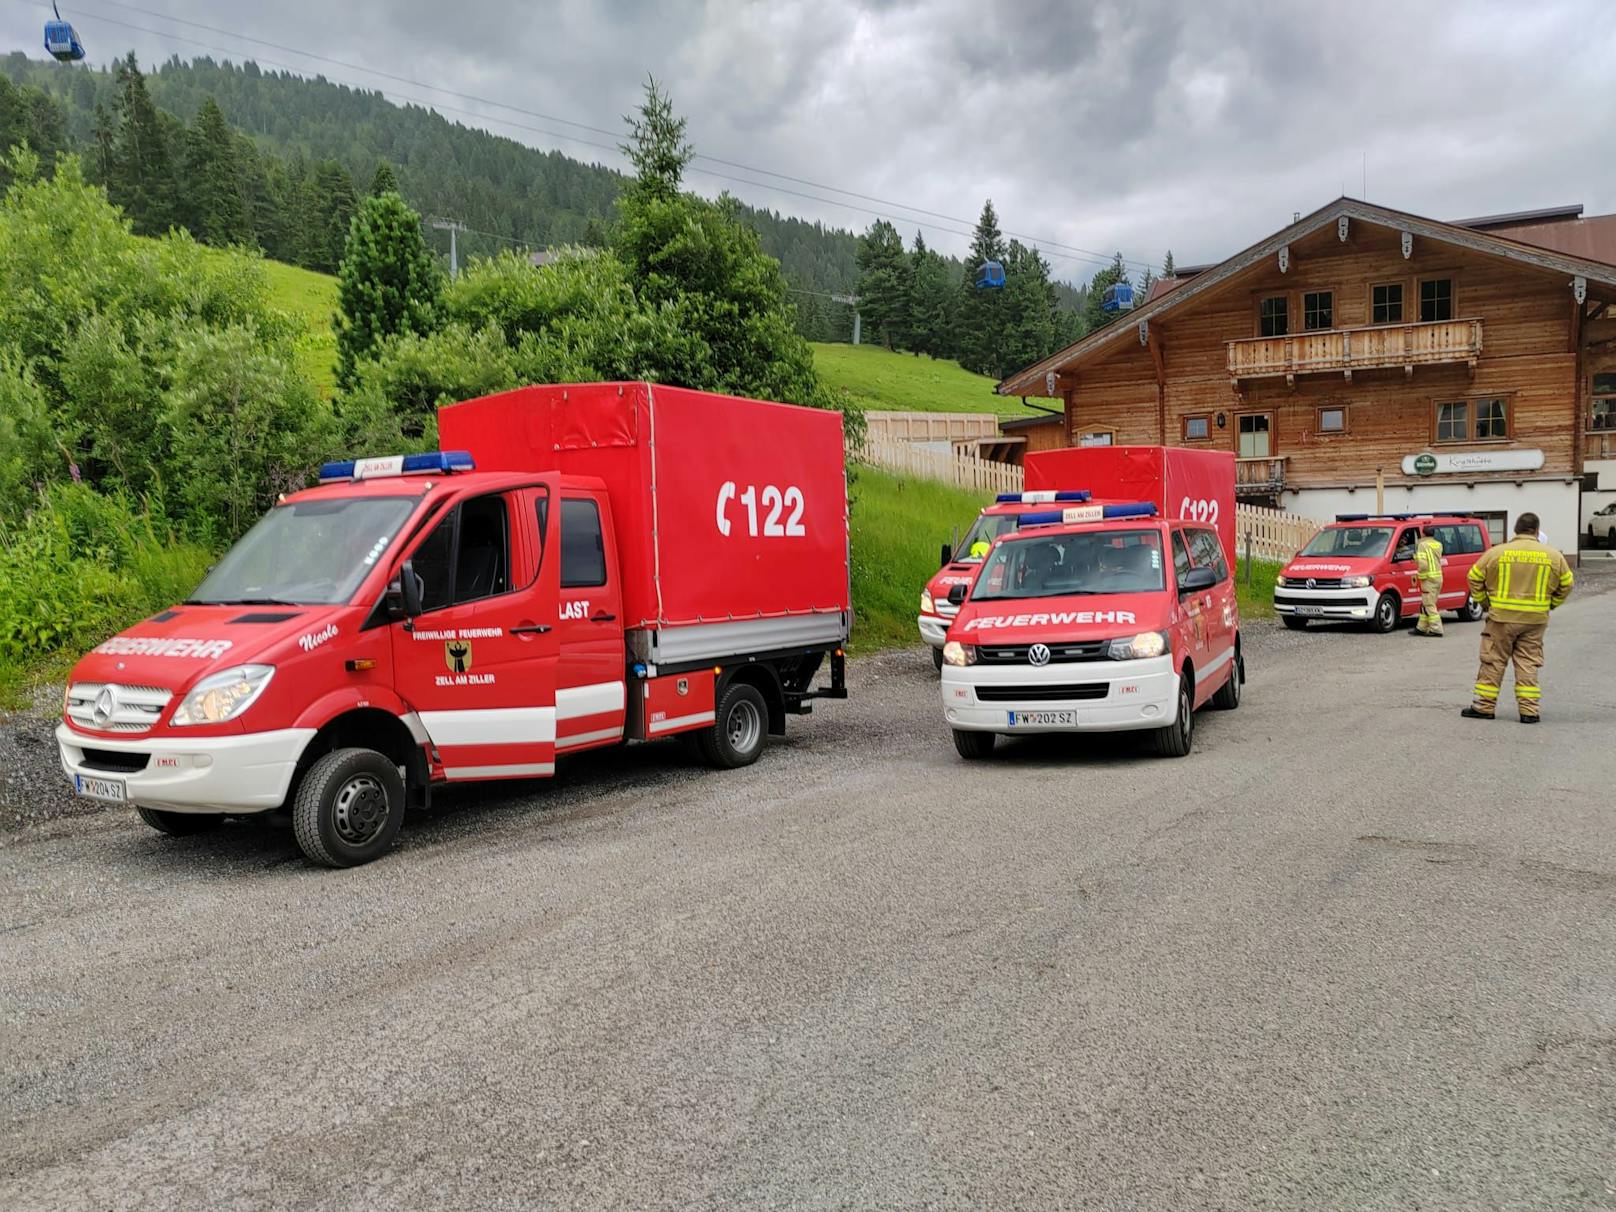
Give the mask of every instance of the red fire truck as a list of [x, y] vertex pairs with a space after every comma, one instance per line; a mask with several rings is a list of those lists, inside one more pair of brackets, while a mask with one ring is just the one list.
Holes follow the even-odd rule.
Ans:
[[1133, 501], [1154, 503], [1159, 515], [1208, 524], [1218, 533], [1231, 568], [1235, 562], [1234, 456], [1229, 453], [1156, 446], [1068, 448], [1029, 454], [1025, 466], [1025, 493], [1000, 495], [994, 503], [984, 508], [958, 547], [944, 545], [940, 570], [922, 591], [917, 622], [921, 637], [932, 649], [934, 664], [941, 670], [948, 629], [957, 611], [948, 598], [953, 587], [970, 584], [990, 544], [1001, 536], [1015, 531], [1020, 516], [1048, 511], [1051, 506], [1079, 502]]
[[818, 697], [845, 698], [843, 647], [850, 623], [847, 507], [840, 414], [637, 383], [531, 387], [446, 407], [439, 418], [443, 452], [326, 464], [319, 487], [286, 496], [225, 555], [192, 597], [101, 644], [73, 669], [58, 735], [63, 766], [79, 795], [134, 805], [148, 824], [168, 834], [196, 833], [230, 816], [289, 808], [299, 844], [312, 861], [339, 867], [370, 861], [392, 846], [403, 813], [444, 783], [553, 775], [558, 756], [603, 746], [680, 736], [716, 767], [742, 767]]

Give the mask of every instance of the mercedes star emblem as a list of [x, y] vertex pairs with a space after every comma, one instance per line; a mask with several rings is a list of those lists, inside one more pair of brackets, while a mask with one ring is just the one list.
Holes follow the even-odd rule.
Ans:
[[1048, 664], [1051, 658], [1050, 648], [1042, 643], [1035, 643], [1028, 649], [1028, 660], [1031, 665], [1040, 667]]

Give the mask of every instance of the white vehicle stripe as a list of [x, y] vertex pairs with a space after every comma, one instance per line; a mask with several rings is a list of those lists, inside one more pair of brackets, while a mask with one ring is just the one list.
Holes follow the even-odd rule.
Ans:
[[554, 763], [530, 763], [522, 764], [445, 767], [445, 776], [450, 779], [470, 779], [545, 776], [553, 775], [555, 768]]
[[618, 727], [603, 729], [558, 738], [556, 745], [559, 750], [599, 741], [621, 739], [624, 729], [619, 725]]
[[554, 742], [557, 711], [552, 707], [528, 707], [524, 708], [479, 709], [419, 712], [419, 718], [436, 745], [481, 745]]
[[1197, 682], [1204, 679], [1221, 668], [1233, 658], [1235, 649], [1232, 644], [1223, 653], [1209, 661], [1207, 665], [1197, 671]]
[[691, 725], [714, 722], [716, 718], [715, 712], [703, 712], [655, 721], [650, 724], [649, 730], [652, 734]]
[[624, 710], [626, 698], [625, 684], [621, 681], [614, 681], [559, 689], [556, 695], [556, 712], [558, 720], [566, 720]]

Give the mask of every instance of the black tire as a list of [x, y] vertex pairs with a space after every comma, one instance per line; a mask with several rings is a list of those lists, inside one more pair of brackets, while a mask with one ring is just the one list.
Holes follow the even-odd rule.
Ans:
[[944, 663], [942, 650], [939, 648], [932, 648], [931, 652], [934, 669], [940, 673]]
[[346, 868], [374, 861], [394, 845], [405, 810], [405, 787], [397, 767], [383, 754], [364, 748], [340, 748], [322, 756], [302, 776], [291, 808], [297, 845], [311, 861], [333, 868]]
[[718, 703], [713, 726], [696, 734], [699, 751], [708, 764], [719, 769], [735, 769], [750, 765], [761, 755], [766, 742], [769, 714], [763, 695], [754, 687], [741, 682], [732, 682], [724, 691]]
[[1472, 597], [1467, 596], [1464, 606], [1456, 613], [1459, 621], [1469, 623], [1481, 622], [1485, 616], [1485, 608]]
[[959, 756], [967, 760], [979, 760], [992, 756], [998, 734], [991, 732], [965, 731], [956, 729], [952, 731], [954, 744]]
[[1155, 731], [1155, 741], [1158, 754], [1169, 757], [1181, 757], [1189, 754], [1193, 746], [1194, 731], [1193, 684], [1187, 673], [1181, 677], [1178, 696], [1177, 715], [1173, 723]]
[[1300, 631], [1305, 629], [1308, 624], [1308, 619], [1291, 614], [1281, 616], [1284, 626], [1288, 629], [1295, 631]]
[[136, 811], [145, 824], [157, 831], [170, 836], [189, 836], [209, 831], [218, 827], [223, 822], [223, 814], [205, 813], [183, 813], [138, 807]]
[[1401, 617], [1401, 604], [1397, 595], [1389, 591], [1382, 593], [1377, 601], [1374, 613], [1369, 624], [1370, 630], [1383, 634], [1394, 631]]
[[1237, 642], [1236, 649], [1231, 665], [1231, 672], [1229, 678], [1215, 693], [1211, 700], [1211, 706], [1219, 710], [1235, 710], [1240, 705], [1245, 674], [1243, 654]]

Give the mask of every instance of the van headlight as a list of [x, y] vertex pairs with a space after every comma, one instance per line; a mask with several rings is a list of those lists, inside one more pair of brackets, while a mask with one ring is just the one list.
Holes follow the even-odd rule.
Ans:
[[1367, 575], [1354, 575], [1342, 578], [1341, 584], [1345, 588], [1370, 588], [1374, 582], [1374, 577]]
[[1289, 586], [1293, 581], [1284, 575], [1278, 575], [1275, 579], [1276, 586], [1281, 588]]
[[977, 646], [962, 644], [956, 641], [947, 641], [943, 648], [943, 657], [944, 663], [951, 666], [962, 667], [974, 664], [977, 658]]
[[201, 680], [187, 695], [171, 720], [171, 726], [186, 726], [222, 723], [241, 715], [255, 700], [274, 675], [274, 667], [266, 665], [245, 665], [211, 675]]
[[923, 590], [920, 596], [920, 611], [924, 614], [937, 614], [934, 600], [928, 591]]
[[1109, 642], [1106, 654], [1110, 659], [1117, 660], [1149, 659], [1163, 655], [1168, 649], [1168, 639], [1165, 633], [1152, 631], [1130, 637], [1115, 639]]

